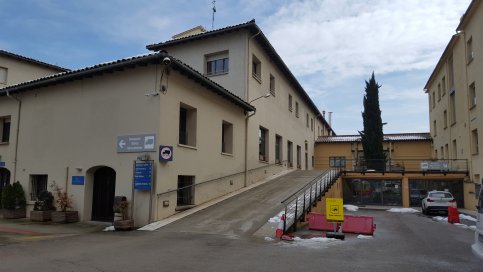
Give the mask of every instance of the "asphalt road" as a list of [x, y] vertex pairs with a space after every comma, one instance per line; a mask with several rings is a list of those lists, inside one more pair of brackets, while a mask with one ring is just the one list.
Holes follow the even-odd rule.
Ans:
[[[0, 246], [0, 271], [269, 271], [432, 271], [482, 271], [483, 262], [473, 257], [470, 247], [474, 238], [474, 231], [439, 222], [420, 214], [396, 214], [385, 211], [361, 210], [352, 214], [373, 216], [377, 225], [375, 236], [371, 239], [358, 239], [356, 235], [348, 234], [345, 241], [333, 241], [327, 242], [307, 239], [293, 242], [278, 241], [254, 234], [258, 228], [266, 222], [271, 214], [279, 212], [280, 208], [271, 206], [281, 199], [277, 194], [272, 193], [272, 182], [220, 203], [156, 231], [105, 232], [19, 243]], [[304, 237], [322, 236], [322, 232], [312, 232], [302, 231]], [[293, 187], [286, 185], [286, 192], [293, 192]], [[276, 188], [285, 187], [283, 181], [277, 180], [281, 185]], [[247, 223], [239, 218], [251, 218]], [[295, 182], [292, 177], [284, 182]]]

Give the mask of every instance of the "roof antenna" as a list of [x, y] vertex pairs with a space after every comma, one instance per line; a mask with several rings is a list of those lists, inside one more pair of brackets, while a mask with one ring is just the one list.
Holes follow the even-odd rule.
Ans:
[[214, 28], [214, 22], [216, 10], [215, 3], [216, 5], [216, 0], [213, 0], [213, 5], [212, 12], [213, 10], [212, 15], [212, 31]]

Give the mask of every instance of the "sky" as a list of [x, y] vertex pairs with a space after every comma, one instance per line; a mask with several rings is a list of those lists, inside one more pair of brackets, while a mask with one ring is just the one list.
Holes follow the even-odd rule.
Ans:
[[[428, 100], [423, 88], [471, 0], [251, 0], [217, 0], [214, 29], [245, 22], [254, 19], [292, 72], [321, 111], [332, 112], [332, 126], [337, 135], [356, 134], [363, 129], [362, 117], [365, 83], [374, 71], [376, 80], [381, 86], [379, 96], [385, 133], [429, 132]], [[147, 53], [146, 45], [169, 40], [174, 35], [199, 25], [211, 31], [213, 0], [80, 0], [76, 1], [54, 0], [0, 0], [0, 49], [71, 69], [76, 69], [126, 57]]]

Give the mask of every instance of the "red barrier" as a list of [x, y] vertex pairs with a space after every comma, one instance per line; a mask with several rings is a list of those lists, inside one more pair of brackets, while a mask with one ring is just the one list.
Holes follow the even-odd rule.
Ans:
[[326, 217], [324, 214], [313, 213], [309, 213], [308, 220], [309, 218], [309, 229], [312, 230], [331, 231], [335, 230], [334, 229], [333, 223], [331, 223], [327, 222]]
[[375, 231], [376, 225], [373, 223], [374, 221], [373, 217], [365, 216], [355, 216], [347, 215], [345, 216], [344, 217], [344, 221], [342, 225], [342, 231], [345, 233], [349, 233], [364, 234], [373, 235], [374, 231]]
[[456, 209], [458, 208], [449, 206], [448, 209], [448, 223], [454, 224], [456, 223], [460, 223], [458, 210]]

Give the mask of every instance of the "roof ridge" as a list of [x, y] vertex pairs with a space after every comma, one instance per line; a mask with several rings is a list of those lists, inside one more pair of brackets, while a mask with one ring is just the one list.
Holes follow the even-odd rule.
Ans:
[[66, 71], [70, 71], [70, 69], [65, 68], [55, 65], [42, 61], [28, 57], [24, 56], [8, 51], [1, 49], [0, 50], [0, 54], [2, 54], [15, 58], [26, 61], [34, 63], [39, 65], [48, 67], [59, 70]]

